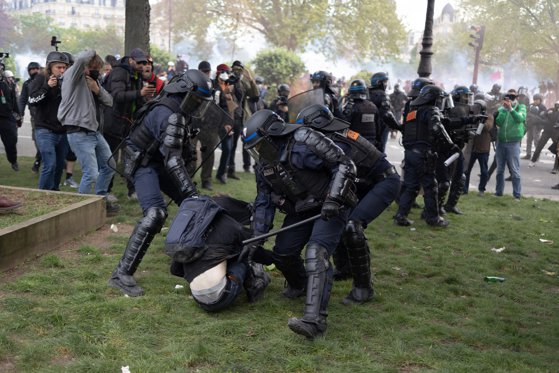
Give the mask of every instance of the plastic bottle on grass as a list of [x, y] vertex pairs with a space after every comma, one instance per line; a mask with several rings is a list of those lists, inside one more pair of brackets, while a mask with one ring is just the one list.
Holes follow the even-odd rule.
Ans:
[[504, 282], [506, 278], [502, 277], [491, 276], [487, 276], [483, 279], [487, 282], [493, 283], [500, 282]]

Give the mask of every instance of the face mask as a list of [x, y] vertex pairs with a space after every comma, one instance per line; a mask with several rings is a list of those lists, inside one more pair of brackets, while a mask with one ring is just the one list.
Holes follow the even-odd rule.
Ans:
[[98, 79], [100, 75], [99, 71], [97, 70], [90, 70], [88, 74], [92, 79], [97, 80], [98, 80]]

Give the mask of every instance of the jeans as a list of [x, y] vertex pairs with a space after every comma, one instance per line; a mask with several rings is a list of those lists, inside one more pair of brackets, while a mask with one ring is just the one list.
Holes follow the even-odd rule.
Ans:
[[221, 148], [222, 152], [217, 172], [216, 173], [216, 177], [220, 177], [225, 175], [229, 161], [230, 157], [235, 157], [231, 150], [232, 146], [232, 136], [227, 136], [221, 143]]
[[59, 190], [59, 187], [66, 157], [69, 147], [66, 133], [55, 133], [52, 131], [45, 128], [38, 127], [35, 131], [36, 143], [42, 157], [43, 165], [39, 179], [39, 183], [38, 188], [45, 190]]
[[480, 153], [472, 152], [470, 158], [467, 170], [466, 171], [466, 179], [464, 189], [464, 193], [468, 193], [469, 188], [470, 176], [471, 172], [477, 159], [480, 169], [480, 179], [478, 187], [478, 191], [484, 192], [488, 181], [488, 164], [489, 152], [485, 153]]
[[246, 276], [247, 268], [244, 263], [237, 263], [236, 260], [229, 260], [227, 264], [227, 284], [219, 300], [211, 304], [206, 304], [199, 302], [197, 302], [201, 308], [208, 312], [217, 312], [229, 306], [238, 296], [243, 288], [243, 283]]
[[520, 163], [520, 142], [505, 142], [507, 143], [497, 142], [496, 153], [497, 168], [496, 175], [496, 195], [500, 196], [503, 195], [504, 187], [504, 173], [505, 165], [507, 165], [511, 174], [513, 190], [513, 196], [516, 198], [520, 198], [521, 194]]
[[91, 194], [94, 187], [95, 194], [100, 195], [106, 195], [108, 192], [109, 185], [114, 174], [114, 170], [109, 167], [109, 159], [111, 155], [111, 151], [108, 144], [100, 132], [87, 132], [79, 131], [67, 135], [70, 146], [72, 150], [76, 155], [81, 165], [82, 171], [82, 176], [78, 192], [82, 194]]

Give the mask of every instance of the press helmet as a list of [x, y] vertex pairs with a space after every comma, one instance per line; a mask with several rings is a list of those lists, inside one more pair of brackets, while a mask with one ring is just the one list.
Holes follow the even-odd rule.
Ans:
[[56, 63], [63, 63], [67, 65], [69, 64], [69, 60], [67, 56], [64, 53], [56, 51], [51, 51], [47, 56], [46, 63], [47, 67], [49, 64]]

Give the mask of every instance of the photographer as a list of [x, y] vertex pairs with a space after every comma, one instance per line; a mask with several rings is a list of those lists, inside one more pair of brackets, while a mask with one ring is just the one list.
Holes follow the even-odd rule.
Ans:
[[[109, 166], [108, 162], [111, 155], [110, 147], [99, 130], [100, 110], [101, 105], [108, 107], [112, 106], [113, 100], [111, 95], [99, 85], [100, 71], [104, 64], [103, 59], [93, 50], [87, 50], [78, 55], [74, 64], [66, 72], [61, 91], [62, 99], [58, 111], [58, 118], [66, 129], [69, 144], [72, 150], [76, 155], [81, 165], [83, 173], [78, 192], [84, 194], [92, 193], [93, 189], [97, 195], [107, 195], [108, 187], [114, 172]], [[118, 211], [118, 206], [107, 203], [107, 210], [113, 212]]]
[[35, 140], [42, 157], [43, 165], [40, 175], [38, 188], [46, 190], [59, 190], [59, 187], [65, 160], [69, 147], [65, 129], [57, 118], [57, 114], [61, 99], [61, 79], [69, 63], [68, 57], [60, 52], [55, 51], [49, 53], [46, 60], [46, 67], [43, 76], [38, 75], [30, 84], [29, 107], [36, 107], [35, 116]]
[[520, 200], [521, 194], [520, 163], [520, 147], [521, 141], [525, 133], [526, 106], [518, 101], [518, 95], [515, 89], [510, 89], [504, 97], [502, 102], [502, 106], [498, 109], [498, 113], [495, 119], [495, 123], [498, 129], [498, 138], [496, 150], [497, 171], [496, 172], [496, 196], [502, 196], [504, 189], [504, 171], [505, 165], [508, 165], [512, 178], [513, 194], [516, 201]]
[[[5, 74], [5, 65], [0, 59], [0, 137], [6, 151], [6, 156], [14, 171], [18, 171], [19, 167], [17, 161], [17, 128], [22, 126], [21, 118], [17, 103], [17, 97], [15, 89], [9, 82]], [[4, 54], [2, 53], [1, 57], [4, 58]]]
[[[228, 165], [228, 178], [239, 179], [235, 174], [235, 155], [238, 141], [242, 131], [244, 124], [251, 117], [251, 112], [249, 106], [249, 100], [258, 100], [260, 93], [251, 73], [240, 61], [234, 61], [232, 67], [234, 86], [233, 93], [237, 100], [238, 106], [234, 112], [234, 123], [232, 145], [231, 154]], [[251, 159], [249, 154], [243, 148], [242, 152], [243, 158], [243, 168], [245, 172], [250, 171]]]
[[[233, 94], [234, 90], [234, 86], [236, 79], [232, 74], [232, 72], [228, 65], [224, 64], [219, 64], [216, 69], [215, 89], [216, 89], [214, 99], [219, 106], [233, 117], [239, 105], [235, 95]], [[233, 130], [232, 123], [231, 126], [227, 126], [221, 129], [219, 135], [222, 140], [221, 143], [221, 148], [222, 152], [218, 169], [216, 173], [216, 179], [222, 184], [226, 184], [226, 171], [227, 167], [230, 162], [230, 157], [234, 157], [234, 153], [232, 152]]]

